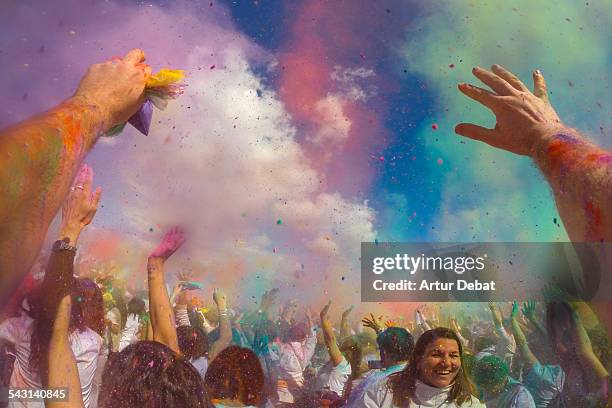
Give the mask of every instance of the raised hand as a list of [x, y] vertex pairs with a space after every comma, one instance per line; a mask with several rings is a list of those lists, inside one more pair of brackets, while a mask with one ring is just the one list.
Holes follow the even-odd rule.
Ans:
[[528, 301], [523, 303], [522, 312], [525, 317], [530, 320], [534, 318], [535, 314], [536, 305], [535, 301]]
[[220, 288], [216, 288], [213, 292], [213, 299], [215, 303], [220, 311], [224, 311], [227, 307], [227, 299], [226, 295]]
[[158, 245], [153, 251], [150, 256], [152, 258], [157, 258], [165, 261], [181, 247], [185, 240], [183, 230], [179, 227], [173, 227], [165, 234], [162, 240]]
[[459, 91], [490, 109], [496, 115], [496, 124], [493, 130], [469, 123], [460, 123], [455, 129], [456, 133], [477, 140], [482, 141], [494, 147], [521, 155], [533, 156], [539, 146], [545, 142], [551, 137], [555, 130], [564, 127], [560, 119], [548, 100], [546, 84], [542, 73], [538, 70], [533, 72], [534, 91], [532, 92], [513, 74], [499, 65], [493, 65], [490, 71], [476, 66], [471, 73], [492, 89], [491, 91], [468, 84], [463, 83], [459, 84]]
[[354, 305], [351, 305], [350, 307], [343, 311], [342, 315], [342, 319], [346, 319], [350, 313], [351, 313], [354, 308]]
[[278, 288], [274, 288], [269, 291], [264, 292], [264, 293], [261, 300], [260, 306], [262, 310], [266, 310], [270, 308], [274, 303], [276, 300], [277, 295], [279, 291], [279, 289]]
[[328, 302], [323, 308], [320, 313], [320, 317], [322, 321], [326, 320], [328, 318], [328, 314], [331, 304], [331, 300], [328, 301]]
[[384, 328], [383, 326], [382, 319], [382, 315], [377, 318], [372, 312], [369, 317], [371, 318], [365, 317], [362, 320], [364, 327], [368, 327], [373, 329], [376, 333], [378, 333], [382, 332]]
[[497, 325], [497, 323], [501, 324], [502, 320], [502, 317], [501, 313], [497, 307], [494, 303], [488, 303], [489, 308], [491, 312], [494, 321]]
[[69, 238], [73, 246], [81, 232], [86, 226], [90, 224], [96, 212], [102, 191], [103, 190], [99, 187], [92, 191], [93, 178], [94, 172], [89, 166], [83, 165], [80, 170], [75, 179], [74, 185], [66, 198], [62, 208], [62, 218], [60, 230], [60, 239]]
[[188, 270], [184, 270], [176, 273], [177, 281], [182, 282], [187, 282], [193, 280], [193, 272]]
[[513, 304], [511, 312], [511, 318], [513, 319], [517, 319], [519, 316], [519, 306], [517, 301], [514, 301]]
[[145, 62], [145, 56], [143, 51], [139, 49], [133, 49], [122, 59], [117, 58], [104, 63], [92, 65], [82, 79], [73, 98], [77, 100], [81, 100], [88, 105], [95, 106], [104, 117], [104, 132], [117, 125], [125, 122], [138, 110], [144, 101], [144, 90], [146, 81], [151, 75], [151, 69]]
[[314, 326], [314, 323], [310, 309], [307, 308], [304, 312], [306, 319], [307, 324], [310, 331]]

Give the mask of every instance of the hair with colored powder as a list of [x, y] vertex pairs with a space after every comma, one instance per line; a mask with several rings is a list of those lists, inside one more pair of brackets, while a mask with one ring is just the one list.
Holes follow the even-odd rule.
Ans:
[[509, 368], [506, 362], [498, 356], [491, 355], [482, 358], [474, 364], [472, 371], [472, 377], [476, 385], [481, 389], [488, 391], [498, 388], [508, 380]]
[[138, 297], [134, 297], [128, 302], [127, 309], [127, 313], [128, 315], [133, 314], [139, 316], [143, 315], [146, 311], [146, 307], [145, 303], [142, 299]]
[[235, 346], [230, 346], [222, 351], [211, 363], [206, 373], [205, 379], [208, 390], [212, 399], [227, 399], [238, 400], [245, 405], [259, 406], [264, 400], [264, 374], [259, 359], [252, 350]]
[[[92, 280], [85, 278], [73, 279], [73, 283], [71, 289], [71, 296], [72, 302], [69, 332], [83, 332], [88, 328], [94, 331], [103, 338], [105, 325], [104, 320], [104, 305], [102, 292], [96, 284]], [[29, 361], [30, 369], [40, 372], [43, 380], [46, 381], [46, 359], [52, 327], [44, 324], [34, 324], [30, 344], [31, 351]], [[40, 295], [40, 286], [32, 290], [28, 297], [30, 303], [31, 298], [32, 315], [37, 323], [39, 319], [40, 307], [34, 297]]]
[[406, 329], [398, 327], [389, 327], [378, 335], [376, 340], [379, 346], [382, 355], [384, 355], [384, 359], [398, 362], [401, 361], [406, 361], [410, 358], [414, 345], [414, 341], [413, 337]]
[[189, 360], [195, 360], [204, 356], [205, 356], [208, 351], [208, 337], [203, 330], [197, 327], [189, 326], [181, 326], [177, 328], [177, 336], [180, 350], [184, 357]]
[[161, 343], [152, 341], [140, 341], [127, 347], [120, 352], [111, 354], [104, 370], [99, 397], [99, 408], [126, 408], [137, 407], [160, 408], [173, 407], [214, 408], [208, 397], [204, 382], [195, 368], [185, 359]]
[[72, 318], [75, 322], [75, 327], [82, 331], [87, 327], [99, 334], [102, 338], [104, 336], [105, 326], [105, 312], [102, 292], [95, 282], [86, 278], [80, 278], [75, 280], [75, 284], [72, 293], [73, 304], [72, 309]]
[[[463, 350], [459, 339], [453, 330], [439, 326], [438, 328], [427, 331], [421, 335], [417, 341], [407, 366], [403, 371], [390, 376], [389, 385], [393, 393], [394, 404], [398, 406], [407, 406], [414, 399], [416, 391], [416, 382], [419, 378], [418, 365], [421, 360], [425, 357], [425, 353], [429, 345], [433, 342], [439, 339], [450, 339], [456, 341], [461, 359], [463, 359]], [[458, 406], [473, 399], [474, 389], [466, 374], [462, 364], [449, 392], [449, 402], [455, 402]]]

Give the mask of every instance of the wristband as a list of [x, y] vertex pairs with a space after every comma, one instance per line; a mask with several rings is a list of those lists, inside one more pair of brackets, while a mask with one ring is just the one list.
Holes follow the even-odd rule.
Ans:
[[52, 247], [53, 252], [70, 251], [76, 254], [77, 248], [74, 246], [69, 245], [69, 238], [65, 238], [60, 240], [55, 241]]

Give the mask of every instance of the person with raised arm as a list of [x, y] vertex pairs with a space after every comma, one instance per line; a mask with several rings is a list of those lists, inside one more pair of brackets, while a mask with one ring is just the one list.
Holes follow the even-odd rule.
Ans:
[[126, 347], [120, 352], [110, 356], [103, 374], [99, 400], [99, 408], [130, 408], [136, 406], [144, 406], [154, 408], [163, 408], [173, 406], [201, 408], [212, 408], [204, 382], [197, 370], [180, 352], [172, 308], [166, 288], [164, 267], [166, 262], [181, 246], [185, 241], [182, 229], [176, 226], [167, 232], [157, 247], [153, 250], [148, 259], [149, 310], [153, 341], [139, 341]]
[[351, 335], [351, 331], [350, 324], [348, 318], [349, 314], [351, 313], [354, 308], [353, 304], [351, 306], [344, 310], [342, 314], [340, 326], [340, 335], [341, 339], [347, 338]]
[[[537, 408], [542, 408], [550, 406], [553, 400], [561, 398], [561, 394], [565, 380], [565, 374], [561, 366], [541, 364], [539, 360], [532, 352], [518, 320], [519, 316], [519, 306], [515, 300], [511, 314], [511, 324], [512, 330], [518, 349], [520, 358], [524, 364], [524, 384], [531, 394]], [[531, 305], [526, 310], [530, 310]]]
[[318, 370], [317, 377], [315, 383], [315, 390], [320, 398], [325, 400], [336, 401], [343, 399], [347, 396], [348, 392], [347, 385], [352, 374], [351, 365], [342, 353], [337, 343], [332, 324], [328, 315], [331, 304], [331, 299], [320, 312], [321, 326], [325, 343], [329, 356], [329, 361]]
[[558, 356], [558, 360], [565, 373], [565, 381], [563, 389], [563, 398], [569, 406], [578, 406], [586, 402], [592, 406], [607, 406], [612, 403], [609, 389], [610, 375], [593, 350], [591, 342], [578, 312], [569, 303], [561, 301], [547, 303], [546, 318], [546, 324], [548, 337], [554, 353]]
[[144, 63], [145, 56], [142, 50], [134, 49], [127, 54], [125, 58], [91, 66], [81, 81], [74, 95], [51, 110], [0, 131], [0, 235], [0, 305], [5, 302], [31, 268], [39, 252], [48, 228], [63, 202], [81, 163], [101, 135], [116, 125], [127, 121], [141, 106], [144, 101], [145, 82], [151, 74], [151, 68]]
[[[570, 128], [562, 122], [549, 100], [546, 82], [540, 69], [533, 72], [534, 89], [532, 93], [521, 80], [505, 68], [497, 64], [492, 66], [490, 71], [476, 66], [472, 71], [477, 78], [490, 87], [492, 91], [461, 82], [458, 87], [461, 92], [488, 108], [496, 115], [496, 125], [492, 130], [469, 123], [460, 123], [454, 128], [457, 134], [484, 142], [494, 147], [516, 154], [530, 157], [543, 174], [552, 189], [557, 207], [570, 240], [574, 242], [612, 242], [612, 154], [609, 149], [599, 147], [575, 129]], [[612, 302], [601, 302], [593, 305], [598, 311], [608, 330], [612, 330]]]
[[[58, 239], [53, 245], [42, 283], [29, 296], [30, 313], [0, 323], [0, 338], [15, 346], [16, 358], [9, 386], [13, 388], [43, 388], [47, 385], [49, 372], [53, 367], [49, 362], [50, 341], [59, 303], [67, 293], [79, 301], [72, 305], [72, 310], [68, 331], [68, 341], [78, 362], [78, 374], [83, 385], [74, 392], [84, 395], [82, 401], [87, 408], [94, 397], [93, 382], [103, 341], [103, 304], [101, 292], [94, 282], [87, 279], [73, 278], [74, 262], [78, 240], [82, 232], [91, 222], [97, 210], [101, 189], [92, 190], [93, 171], [85, 164], [81, 169], [73, 187], [62, 207], [62, 217]], [[10, 406], [15, 407], [40, 407], [43, 403], [37, 402], [13, 401]]]
[[[299, 401], [304, 397], [305, 385], [304, 371], [310, 363], [315, 351], [317, 340], [310, 314], [306, 312], [307, 324], [293, 322], [281, 336], [280, 342], [277, 344], [279, 358], [277, 367], [278, 375], [276, 387], [276, 406], [289, 406]], [[297, 301], [293, 302], [289, 305], [292, 309], [297, 309]], [[292, 317], [295, 313], [291, 313]]]
[[229, 315], [229, 310], [227, 304], [227, 296], [221, 289], [217, 288], [213, 290], [213, 299], [217, 307], [219, 324], [218, 328], [214, 329], [209, 335], [209, 339], [211, 342], [208, 353], [208, 359], [211, 363], [217, 355], [224, 349], [230, 346], [232, 343], [233, 336], [231, 319]]
[[516, 342], [512, 335], [506, 329], [503, 325], [503, 321], [501, 312], [497, 306], [493, 303], [488, 304], [492, 317], [495, 335], [497, 336], [497, 341], [495, 347], [495, 354], [507, 362], [509, 366], [511, 366], [513, 357], [516, 351]]

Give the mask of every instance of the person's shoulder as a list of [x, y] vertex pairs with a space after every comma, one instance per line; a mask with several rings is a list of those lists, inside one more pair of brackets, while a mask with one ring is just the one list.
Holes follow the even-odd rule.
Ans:
[[460, 405], [456, 405], [457, 407], [462, 408], [486, 408], [486, 405], [475, 397], [476, 396], [472, 396], [471, 400], [466, 401]]

